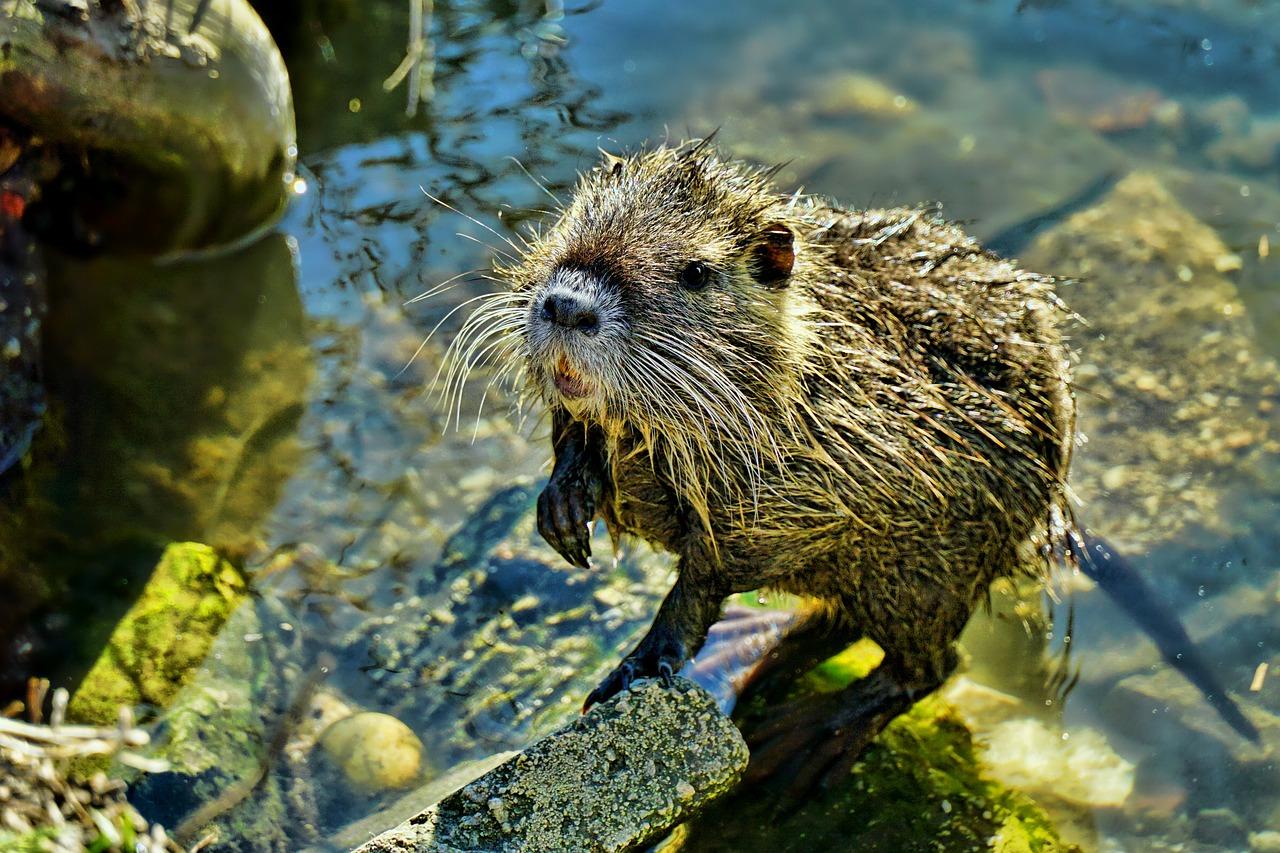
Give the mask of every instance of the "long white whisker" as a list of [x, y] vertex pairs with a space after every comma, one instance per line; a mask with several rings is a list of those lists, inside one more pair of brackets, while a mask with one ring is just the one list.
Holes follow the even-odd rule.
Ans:
[[402, 304], [406, 307], [415, 303], [439, 294], [455, 287], [459, 283], [458, 279], [473, 275], [481, 271], [480, 269], [472, 269], [455, 275], [439, 283], [426, 291], [411, 298]]
[[[507, 364], [494, 374], [483, 390], [477, 409], [475, 427], [473, 431], [472, 442], [477, 438], [485, 401], [489, 391], [520, 365], [514, 360], [509, 360]], [[498, 352], [493, 360], [501, 362], [514, 351], [518, 344], [518, 340], [510, 339], [505, 341], [503, 349]]]
[[[490, 343], [477, 353], [473, 355], [469, 349], [465, 362], [466, 366], [465, 370], [459, 372], [458, 378], [455, 383], [454, 401], [456, 409], [455, 428], [460, 428], [460, 420], [463, 390], [467, 377], [478, 367], [482, 366], [488, 354], [494, 350], [511, 344], [510, 338], [502, 336]], [[486, 336], [480, 340], [487, 340], [491, 336]]]
[[491, 226], [471, 215], [464, 213], [455, 207], [433, 195], [420, 185], [419, 190], [435, 203], [483, 228], [508, 245], [517, 256], [521, 254], [521, 250], [509, 237], [499, 232]]
[[444, 323], [458, 311], [470, 304], [486, 298], [492, 298], [496, 295], [491, 293], [470, 298], [460, 303], [452, 309], [432, 328], [406, 364], [396, 376], [402, 375], [413, 363]]
[[[525, 311], [519, 294], [508, 291], [488, 294], [485, 302], [470, 315], [450, 345], [431, 383], [430, 388], [438, 387], [443, 370], [445, 374], [444, 384], [439, 391], [439, 398], [451, 414], [456, 426], [460, 426], [460, 416], [462, 397], [467, 378], [492, 348], [510, 340], [519, 328]], [[487, 343], [496, 337], [496, 342]]]
[[[518, 319], [523, 313], [523, 309], [503, 308], [492, 308], [510, 300], [510, 294], [486, 294], [489, 300], [472, 314], [465, 323], [448, 348], [429, 387], [435, 389], [442, 372], [448, 368], [448, 375], [452, 374], [455, 365], [460, 361], [466, 361], [465, 355], [459, 355], [468, 351], [471, 346], [493, 335], [511, 331], [519, 327]], [[511, 312], [512, 316], [504, 317], [507, 312]], [[448, 379], [444, 388], [448, 389]]]
[[533, 176], [520, 160], [513, 155], [509, 155], [507, 159], [511, 160], [530, 180], [540, 190], [552, 200], [555, 205], [555, 209], [558, 211], [563, 209], [563, 204], [543, 183]]

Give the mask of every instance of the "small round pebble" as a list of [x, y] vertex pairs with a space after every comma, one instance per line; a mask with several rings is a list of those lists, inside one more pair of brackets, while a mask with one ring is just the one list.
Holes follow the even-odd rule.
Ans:
[[1249, 834], [1248, 840], [1250, 853], [1280, 853], [1280, 831], [1272, 830], [1265, 830]]
[[378, 712], [361, 712], [333, 723], [320, 737], [320, 746], [354, 788], [371, 793], [405, 787], [418, 777], [422, 761], [422, 743], [410, 728], [394, 717]]

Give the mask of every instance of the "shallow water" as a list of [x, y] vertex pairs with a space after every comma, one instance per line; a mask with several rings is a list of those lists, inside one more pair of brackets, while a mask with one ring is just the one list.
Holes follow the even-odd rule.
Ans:
[[[645, 623], [668, 578], [663, 558], [641, 554], [592, 580], [568, 572], [559, 586], [540, 580], [554, 556], [514, 522], [533, 491], [501, 491], [545, 476], [545, 427], [512, 415], [510, 396], [479, 374], [453, 417], [428, 389], [469, 299], [496, 287], [477, 271], [432, 299], [412, 299], [465, 270], [483, 270], [517, 228], [560, 197], [597, 153], [713, 131], [727, 151], [760, 162], [787, 162], [777, 180], [857, 206], [941, 202], [947, 215], [1045, 271], [1085, 278], [1061, 293], [1086, 320], [1072, 331], [1083, 369], [1082, 424], [1091, 439], [1078, 450], [1079, 518], [1117, 542], [1182, 615], [1231, 692], [1262, 716], [1280, 714], [1280, 601], [1276, 575], [1280, 297], [1280, 10], [1242, 0], [827, 3], [605, 3], [554, 14], [533, 3], [436, 3], [434, 99], [407, 118], [404, 89], [381, 89], [403, 51], [405, 16], [397, 3], [297, 20], [288, 38], [306, 186], [283, 223], [259, 244], [219, 258], [152, 266], [64, 260], [52, 265], [48, 387], [56, 426], [42, 433], [26, 485], [24, 552], [61, 593], [21, 625], [17, 670], [75, 686], [168, 541], [204, 541], [242, 560], [256, 587], [290, 614], [282, 685], [305, 684], [325, 652], [324, 685], [350, 705], [395, 713], [426, 742], [430, 775], [520, 744], [556, 724]], [[1046, 708], [1055, 733], [1098, 732], [1135, 780], [1123, 804], [1056, 792], [1052, 769], [1018, 777], [1087, 849], [1237, 850], [1249, 834], [1280, 828], [1277, 723], [1260, 752], [1233, 738], [1101, 594], [1068, 581], [1054, 608], [1059, 625], [1025, 630], [1012, 604], [970, 631], [972, 677]], [[1091, 281], [1070, 246], [1141, 243], [1143, 216], [1192, 238], [1107, 266]], [[324, 801], [287, 819], [319, 824], [322, 837], [389, 804], [386, 796]], [[484, 505], [476, 548], [489, 567], [483, 577], [453, 574], [451, 536]], [[1042, 653], [1060, 658], [1067, 612], [1074, 620], [1067, 671], [1080, 679], [1064, 700], [1043, 685]], [[253, 631], [233, 619], [216, 648], [229, 658]], [[1131, 193], [1095, 226], [1069, 219], [1118, 196]], [[553, 678], [501, 680], [533, 666], [557, 671]], [[436, 678], [432, 667], [451, 656], [468, 663]]]

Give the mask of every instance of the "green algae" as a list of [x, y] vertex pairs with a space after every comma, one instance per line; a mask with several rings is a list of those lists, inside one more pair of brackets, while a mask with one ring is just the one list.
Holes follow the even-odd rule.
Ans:
[[40, 827], [23, 833], [16, 833], [0, 830], [0, 850], [9, 853], [43, 853], [50, 848], [58, 836], [54, 827]]
[[[1004, 853], [1042, 853], [1075, 849], [1062, 842], [1045, 812], [1029, 798], [984, 777], [970, 732], [941, 698], [925, 698], [896, 720], [867, 749], [845, 783], [789, 812], [777, 811], [777, 790], [744, 788], [692, 822], [664, 847], [664, 853], [767, 850], [780, 852], [854, 848], [861, 851], [988, 850]], [[864, 640], [816, 668], [801, 680], [798, 693], [832, 692], [869, 673], [883, 656], [876, 644]], [[761, 712], [752, 706], [745, 715]]]
[[72, 699], [67, 712], [71, 719], [86, 723], [109, 724], [117, 718], [120, 707], [146, 704], [164, 708], [183, 685], [189, 682], [207, 654], [215, 636], [246, 593], [245, 583], [238, 571], [209, 547], [192, 542], [169, 545], [138, 600], [117, 626], [107, 644]]
[[[23, 462], [5, 474], [0, 496], [0, 623], [23, 633], [25, 642], [0, 649], [12, 699], [28, 674], [72, 687], [81, 681], [150, 577], [164, 548], [171, 542], [200, 541], [238, 561], [260, 546], [264, 523], [304, 457], [297, 431], [314, 371], [293, 258], [285, 235], [276, 234], [241, 249], [201, 260], [153, 264], [110, 256], [48, 256], [50, 311], [43, 328], [50, 409]], [[85, 323], [85, 317], [109, 317], [111, 322]]]

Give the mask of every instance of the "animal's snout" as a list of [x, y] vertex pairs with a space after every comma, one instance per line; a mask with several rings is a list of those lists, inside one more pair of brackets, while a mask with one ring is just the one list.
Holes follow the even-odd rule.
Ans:
[[600, 319], [593, 305], [586, 299], [576, 294], [561, 291], [549, 293], [542, 302], [541, 311], [543, 319], [562, 328], [579, 331], [588, 335], [595, 335], [600, 329]]

